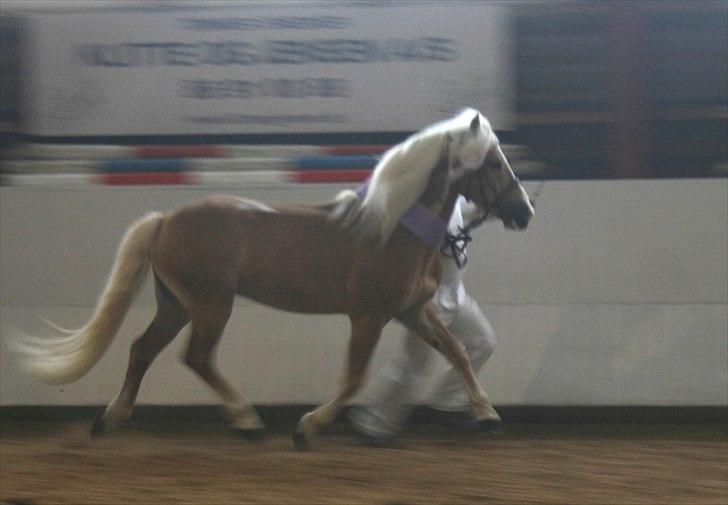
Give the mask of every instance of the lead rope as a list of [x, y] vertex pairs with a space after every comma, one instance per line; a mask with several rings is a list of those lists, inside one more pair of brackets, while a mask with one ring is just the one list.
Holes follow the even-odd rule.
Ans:
[[465, 228], [459, 227], [459, 233], [455, 235], [449, 232], [446, 233], [443, 245], [441, 247], [441, 253], [445, 256], [454, 260], [459, 269], [463, 269], [467, 263], [468, 260], [466, 250], [467, 244], [473, 241], [473, 239], [470, 234], [471, 225]]
[[533, 192], [530, 198], [532, 205], [533, 205], [538, 198], [546, 183], [546, 181], [545, 180], [541, 180], [536, 188]]

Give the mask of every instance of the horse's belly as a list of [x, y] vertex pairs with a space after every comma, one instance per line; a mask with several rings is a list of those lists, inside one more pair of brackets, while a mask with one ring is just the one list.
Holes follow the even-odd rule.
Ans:
[[260, 303], [286, 311], [304, 313], [339, 313], [344, 311], [343, 299], [329, 285], [329, 289], [321, 289], [321, 286], [312, 285], [304, 286], [298, 286], [294, 284], [285, 284], [266, 282], [250, 283], [242, 279], [239, 285], [238, 294]]

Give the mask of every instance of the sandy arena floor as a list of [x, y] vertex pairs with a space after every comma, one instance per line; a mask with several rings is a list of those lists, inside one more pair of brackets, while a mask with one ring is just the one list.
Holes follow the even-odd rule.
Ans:
[[137, 422], [119, 431], [91, 441], [88, 435], [89, 422], [46, 423], [4, 420], [0, 441], [0, 500], [2, 504], [46, 505], [51, 504], [97, 505], [106, 504], [346, 504], [387, 505], [530, 504], [629, 505], [636, 504], [675, 505], [728, 504], [728, 438], [725, 425], [506, 425], [502, 436], [454, 433], [442, 427], [418, 426], [411, 429], [401, 448], [377, 449], [359, 446], [347, 428], [339, 425], [317, 441], [311, 453], [294, 452], [287, 427], [276, 429], [262, 442], [243, 442], [219, 423], [171, 422], [165, 426]]

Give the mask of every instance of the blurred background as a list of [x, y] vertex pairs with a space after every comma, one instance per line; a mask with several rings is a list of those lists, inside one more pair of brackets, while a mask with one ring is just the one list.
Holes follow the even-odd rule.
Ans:
[[[495, 328], [499, 343], [482, 379], [496, 405], [554, 405], [721, 406], [728, 402], [727, 273], [728, 4], [724, 1], [534, 2], [96, 2], [4, 0], [0, 17], [2, 142], [0, 324], [3, 363], [1, 404], [105, 404], [120, 384], [131, 338], [145, 327], [155, 309], [149, 290], [141, 297], [105, 359], [83, 381], [60, 389], [40, 385], [23, 376], [7, 349], [17, 334], [47, 332], [39, 318], [74, 328], [86, 320], [105, 281], [118, 241], [130, 222], [147, 210], [164, 210], [222, 191], [268, 201], [322, 202], [365, 178], [381, 151], [423, 127], [468, 106], [480, 109], [492, 122], [515, 169], [533, 193], [546, 180], [537, 202], [537, 218], [526, 233], [509, 233], [492, 223], [476, 231], [466, 283]], [[220, 350], [221, 369], [257, 404], [310, 404], [329, 398], [336, 383], [348, 333], [345, 318], [290, 315], [239, 300]], [[181, 338], [149, 372], [140, 397], [141, 403], [204, 403], [216, 400], [170, 353], [180, 353]], [[373, 365], [376, 369], [395, 352], [400, 329], [388, 328]]]
[[[191, 2], [9, 1], [2, 2], [2, 120], [4, 159], [9, 146], [18, 141], [121, 143], [396, 143], [421, 126], [463, 106], [480, 106], [508, 142], [528, 147], [528, 158], [536, 161], [528, 175], [545, 178], [699, 177], [726, 175], [727, 6], [724, 1], [536, 2], [458, 2], [452, 7], [402, 2], [354, 2], [349, 4], [285, 3], [275, 6], [258, 3]], [[248, 118], [248, 122], [201, 124], [152, 129], [145, 127], [161, 107], [177, 107], [163, 115], [166, 121], [179, 122], [184, 116], [197, 113], [194, 102], [225, 102], [225, 112], [250, 111], [250, 102], [267, 103], [261, 113], [272, 117], [270, 102], [297, 102], [294, 107], [310, 114], [349, 116], [272, 128], [261, 118]], [[139, 104], [141, 93], [162, 87], [176, 98], [161, 94], [159, 103], [120, 125], [121, 105], [93, 123], [85, 115], [120, 96]], [[317, 80], [282, 91], [284, 84], [271, 82], [267, 91], [251, 88], [270, 75], [280, 80], [282, 70]], [[423, 77], [409, 96], [400, 96], [404, 87], [386, 90], [380, 82], [400, 81], [411, 65], [433, 69], [414, 71]], [[199, 45], [216, 40], [219, 59], [238, 51], [239, 64], [199, 61], [216, 50]], [[294, 45], [291, 40], [315, 40], [320, 35], [339, 41], [338, 57], [330, 47]], [[406, 22], [407, 15], [383, 22], [382, 11], [408, 11], [435, 31]], [[381, 96], [366, 95], [361, 87], [364, 75]], [[298, 19], [299, 26], [276, 28], [275, 19]], [[322, 93], [347, 106], [335, 111], [322, 98]], [[135, 43], [138, 63], [117, 61], [129, 58]], [[354, 108], [367, 98], [371, 114]], [[229, 22], [215, 25], [215, 12]], [[231, 40], [251, 42], [231, 48]], [[388, 106], [413, 111], [402, 115]], [[74, 123], [67, 115], [85, 116]], [[175, 47], [151, 44], [176, 42]], [[382, 46], [387, 39], [400, 45]], [[377, 122], [363, 120], [377, 114]], [[284, 33], [299, 36], [277, 38]]]

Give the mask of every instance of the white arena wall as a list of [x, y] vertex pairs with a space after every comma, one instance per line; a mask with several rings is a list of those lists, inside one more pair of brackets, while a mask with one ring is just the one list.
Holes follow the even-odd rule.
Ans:
[[[494, 222], [479, 229], [471, 246], [467, 285], [489, 318], [498, 336], [496, 351], [480, 376], [494, 403], [502, 405], [696, 405], [723, 406], [728, 403], [727, 266], [728, 179], [703, 179], [699, 180], [548, 181], [537, 203], [537, 217], [526, 233], [509, 232]], [[0, 403], [4, 405], [90, 405], [107, 403], [120, 388], [130, 343], [146, 326], [154, 313], [151, 281], [135, 304], [114, 343], [97, 367], [75, 385], [55, 386], [42, 385], [21, 373], [11, 342], [23, 333], [44, 333], [43, 317], [65, 327], [79, 327], [89, 315], [107, 277], [119, 238], [132, 220], [149, 210], [166, 210], [209, 194], [209, 189], [190, 187], [87, 187], [80, 188], [0, 187]], [[254, 404], [314, 404], [331, 397], [338, 380], [348, 335], [346, 317], [293, 315], [239, 300], [217, 353], [221, 370]], [[186, 330], [153, 364], [142, 386], [139, 402], [150, 404], [195, 404], [218, 403], [211, 393], [180, 361]], [[273, 187], [228, 187], [227, 192], [268, 201], [318, 202], [333, 197], [342, 185], [292, 185]], [[395, 355], [402, 328], [393, 323], [387, 328], [371, 368], [375, 371]]]

